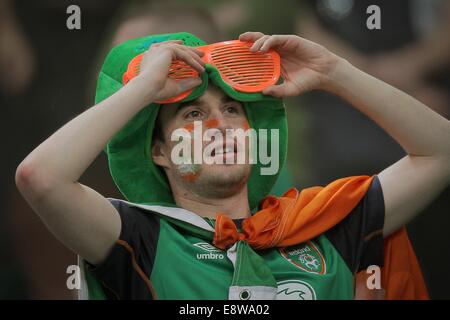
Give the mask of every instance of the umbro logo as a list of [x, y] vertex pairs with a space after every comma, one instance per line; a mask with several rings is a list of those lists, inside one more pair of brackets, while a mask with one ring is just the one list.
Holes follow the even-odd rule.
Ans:
[[201, 242], [193, 244], [194, 246], [201, 249], [206, 252], [202, 253], [197, 253], [195, 257], [199, 260], [215, 260], [219, 259], [220, 260], [225, 259], [225, 256], [221, 250], [208, 243], [204, 242]]

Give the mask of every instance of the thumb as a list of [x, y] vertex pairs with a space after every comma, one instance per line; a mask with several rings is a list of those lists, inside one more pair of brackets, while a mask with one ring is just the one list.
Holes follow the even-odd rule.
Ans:
[[268, 94], [278, 98], [293, 96], [299, 95], [303, 91], [291, 82], [287, 81], [284, 82], [278, 85], [272, 85], [266, 88], [261, 92], [264, 94]]
[[272, 85], [264, 89], [263, 89], [262, 93], [267, 95], [271, 95], [276, 97], [280, 97], [285, 96], [286, 92], [286, 84], [284, 83], [277, 85]]
[[201, 78], [188, 78], [178, 81], [177, 83], [179, 87], [180, 92], [183, 92], [193, 88], [200, 85], [202, 82]]

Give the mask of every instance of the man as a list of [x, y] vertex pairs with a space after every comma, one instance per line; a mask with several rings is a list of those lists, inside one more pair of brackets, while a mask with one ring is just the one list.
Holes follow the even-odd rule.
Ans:
[[[236, 90], [221, 77], [214, 65], [203, 63], [202, 52], [194, 47], [205, 43], [186, 33], [148, 37], [132, 40], [112, 50], [100, 74], [96, 99], [102, 101], [65, 125], [32, 152], [19, 166], [16, 178], [19, 189], [30, 204], [57, 237], [85, 260], [90, 298], [101, 297], [129, 299], [355, 299], [354, 275], [370, 266], [383, 266], [383, 238], [392, 235], [410, 220], [446, 186], [450, 178], [450, 125], [448, 121], [404, 93], [362, 72], [321, 46], [294, 35], [264, 35], [255, 31], [240, 35], [240, 40], [253, 43], [251, 51], [263, 54], [274, 48], [280, 55], [284, 82], [266, 87], [258, 93], [243, 93]], [[181, 128], [190, 132], [195, 121], [224, 133], [228, 129], [279, 129], [279, 164], [284, 162], [286, 138], [286, 120], [281, 97], [294, 96], [315, 89], [325, 90], [347, 100], [377, 123], [402, 145], [408, 155], [374, 177], [360, 176], [339, 179], [324, 187], [314, 187], [298, 191], [292, 188], [281, 197], [266, 197], [277, 176], [261, 174], [261, 164], [199, 164], [188, 167], [173, 161], [173, 132]], [[112, 176], [128, 201], [108, 199], [77, 181], [106, 144]], [[176, 81], [167, 76], [173, 59], [184, 61], [202, 76]], [[121, 79], [129, 61], [140, 52], [145, 52], [137, 75], [122, 87]], [[194, 89], [181, 103], [163, 105], [156, 103], [179, 95], [189, 89]], [[422, 288], [408, 286], [401, 286], [416, 292], [399, 292], [404, 296], [423, 299]], [[224, 147], [216, 158], [236, 158], [236, 150]], [[390, 245], [387, 263], [401, 253]], [[388, 278], [385, 282], [388, 298], [393, 284]], [[201, 144], [203, 151], [215, 142]]]

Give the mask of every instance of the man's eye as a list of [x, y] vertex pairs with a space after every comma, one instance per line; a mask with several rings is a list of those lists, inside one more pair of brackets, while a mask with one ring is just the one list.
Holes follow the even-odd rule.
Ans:
[[230, 106], [226, 107], [226, 112], [231, 113], [238, 113], [239, 111], [237, 107], [233, 106]]
[[196, 110], [193, 110], [186, 114], [186, 119], [196, 119], [201, 117], [201, 112]]

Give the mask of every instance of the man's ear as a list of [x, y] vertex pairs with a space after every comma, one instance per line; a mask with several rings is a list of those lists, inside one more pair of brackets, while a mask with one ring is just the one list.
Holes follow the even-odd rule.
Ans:
[[155, 139], [152, 145], [151, 151], [152, 159], [155, 164], [164, 168], [169, 168], [169, 164], [170, 158], [166, 156], [164, 145], [159, 139]]

